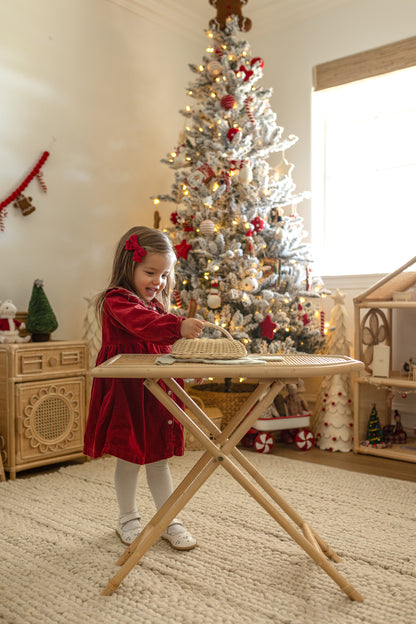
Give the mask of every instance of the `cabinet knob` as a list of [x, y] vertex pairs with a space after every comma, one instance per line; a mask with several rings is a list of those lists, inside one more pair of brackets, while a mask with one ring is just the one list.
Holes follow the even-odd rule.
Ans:
[[50, 357], [48, 362], [51, 367], [53, 367], [57, 365], [58, 364], [58, 360], [57, 358], [52, 356], [53, 357]]

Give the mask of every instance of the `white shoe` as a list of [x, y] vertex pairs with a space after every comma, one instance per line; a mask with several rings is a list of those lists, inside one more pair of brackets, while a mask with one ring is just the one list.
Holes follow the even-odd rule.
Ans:
[[117, 522], [116, 532], [120, 539], [123, 544], [129, 545], [137, 538], [141, 531], [140, 518], [138, 512], [130, 512], [120, 516]]
[[162, 533], [162, 538], [170, 542], [171, 546], [175, 549], [180, 550], [190, 550], [194, 548], [197, 544], [196, 540], [184, 526], [183, 526], [181, 522], [175, 519], [172, 523], [168, 525], [167, 529]]

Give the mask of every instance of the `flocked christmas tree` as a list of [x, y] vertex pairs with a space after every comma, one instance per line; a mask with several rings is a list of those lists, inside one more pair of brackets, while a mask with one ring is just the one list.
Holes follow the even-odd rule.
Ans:
[[[317, 446], [323, 450], [348, 452], [352, 450], [353, 430], [353, 412], [351, 378], [349, 374], [345, 375], [331, 375], [322, 378], [319, 395], [315, 410], [316, 434]], [[329, 323], [329, 328], [325, 351], [329, 355], [342, 355], [349, 356], [351, 344], [347, 334], [347, 312], [344, 303], [345, 295], [337, 290], [332, 296], [334, 303]]]
[[[264, 353], [317, 352], [323, 343], [323, 323], [317, 305], [323, 280], [313, 275], [311, 251], [297, 206], [307, 194], [296, 193], [292, 175], [293, 166], [284, 155], [297, 140], [292, 134], [285, 138], [270, 105], [272, 90], [259, 85], [264, 65], [263, 59], [253, 55], [247, 41], [240, 39], [239, 30], [247, 29], [247, 21], [232, 14], [221, 21], [213, 19], [207, 32], [208, 46], [200, 64], [189, 66], [195, 76], [187, 91], [192, 101], [181, 113], [185, 118], [185, 127], [174, 150], [163, 161], [176, 171], [170, 194], [154, 196], [154, 204], [167, 201], [174, 203], [168, 231], [178, 256], [176, 271], [178, 287], [174, 294], [173, 311], [186, 316], [193, 301], [198, 307], [197, 315], [229, 330], [234, 337], [244, 342], [249, 352]], [[281, 163], [273, 170], [266, 160], [272, 152], [281, 152]]]

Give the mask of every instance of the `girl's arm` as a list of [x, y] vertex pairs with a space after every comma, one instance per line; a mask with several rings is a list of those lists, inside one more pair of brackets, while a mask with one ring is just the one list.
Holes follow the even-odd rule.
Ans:
[[162, 345], [170, 345], [181, 337], [181, 325], [185, 317], [180, 317], [173, 314], [166, 313], [162, 314], [156, 310], [150, 309], [134, 296], [128, 294], [128, 292], [110, 291], [106, 296], [104, 308], [104, 314], [109, 314], [113, 320], [119, 327], [143, 340]]

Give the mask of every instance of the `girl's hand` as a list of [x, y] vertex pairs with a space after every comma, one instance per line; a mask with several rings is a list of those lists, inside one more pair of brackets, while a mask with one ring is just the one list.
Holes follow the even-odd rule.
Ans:
[[197, 338], [200, 334], [205, 324], [204, 320], [200, 320], [195, 318], [188, 318], [183, 320], [180, 327], [180, 332], [182, 337], [187, 338]]

